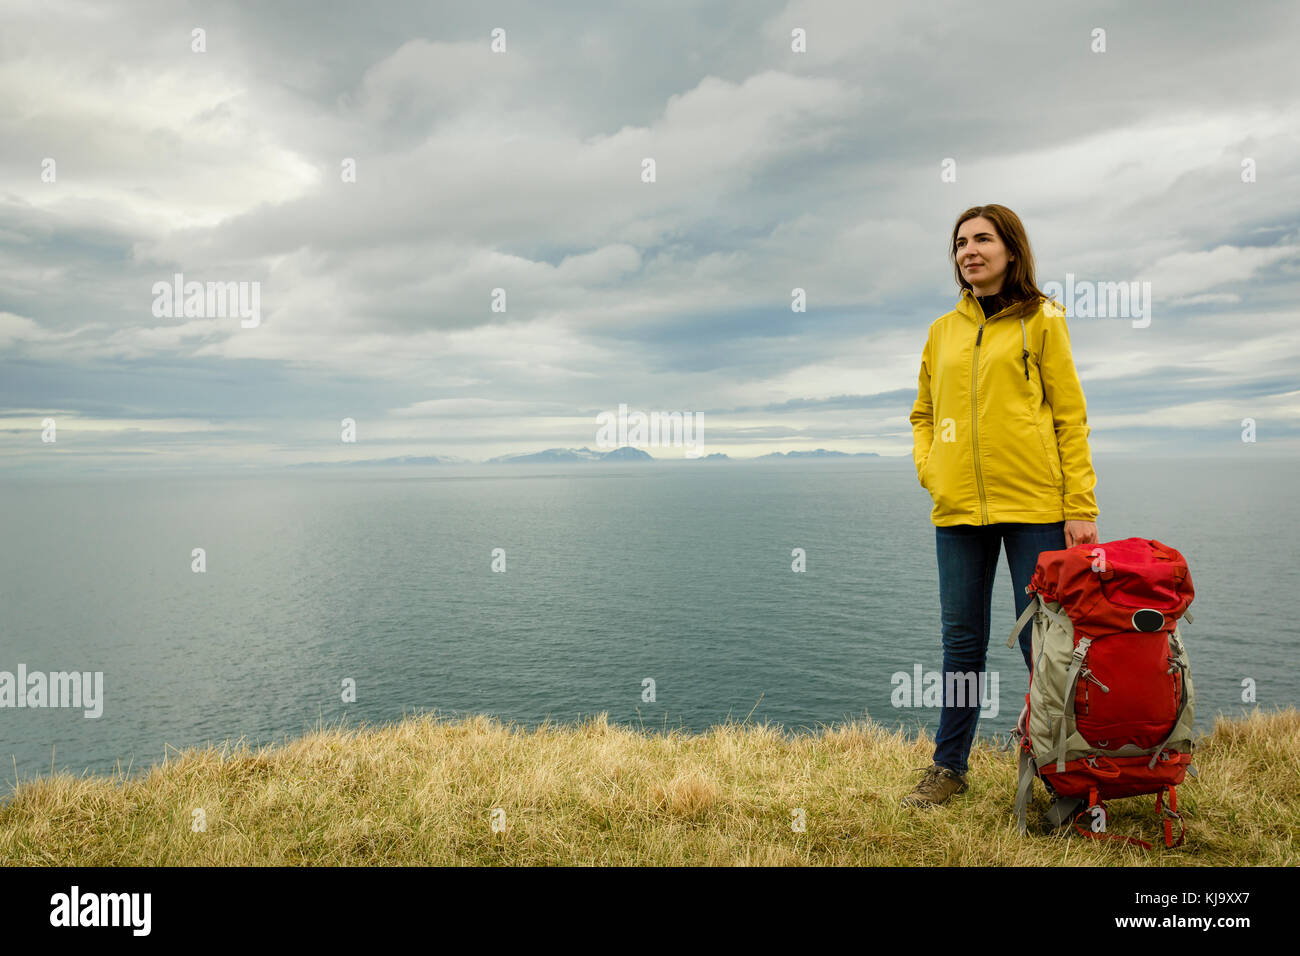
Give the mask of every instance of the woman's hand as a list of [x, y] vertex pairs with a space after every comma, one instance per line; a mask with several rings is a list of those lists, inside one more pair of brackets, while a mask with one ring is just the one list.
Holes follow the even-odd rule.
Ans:
[[1082, 544], [1098, 544], [1098, 530], [1095, 522], [1079, 520], [1069, 520], [1065, 522], [1064, 530], [1067, 549]]

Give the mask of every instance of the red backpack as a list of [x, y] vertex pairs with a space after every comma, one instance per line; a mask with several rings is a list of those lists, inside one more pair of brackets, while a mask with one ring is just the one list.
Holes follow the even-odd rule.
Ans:
[[[1042, 552], [1026, 592], [1035, 596], [1013, 627], [1008, 645], [1012, 647], [1032, 614], [1034, 620], [1027, 720], [1019, 737], [1020, 773], [1015, 810], [1021, 832], [1027, 832], [1025, 817], [1035, 775], [1062, 798], [1083, 800], [1084, 812], [1075, 818], [1075, 829], [1091, 837], [1116, 837], [1105, 832], [1106, 799], [1156, 793], [1156, 813], [1163, 821], [1166, 847], [1181, 845], [1185, 828], [1176, 808], [1176, 786], [1191, 767], [1193, 702], [1189, 663], [1178, 626], [1195, 595], [1186, 560], [1178, 551], [1153, 539], [1131, 538], [1095, 545], [1080, 545], [1064, 550]], [[1078, 819], [1090, 815], [1092, 828], [1083, 831]], [[1171, 834], [1174, 819], [1181, 825], [1176, 844]], [[1149, 848], [1149, 843], [1129, 837], [1117, 837]]]

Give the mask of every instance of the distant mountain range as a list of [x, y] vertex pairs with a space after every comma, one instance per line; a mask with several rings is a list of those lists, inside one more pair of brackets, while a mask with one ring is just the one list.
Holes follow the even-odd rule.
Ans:
[[[551, 448], [539, 452], [498, 456], [479, 462], [455, 456], [405, 456], [389, 458], [331, 462], [310, 462], [288, 466], [294, 468], [466, 464], [544, 464], [611, 461], [618, 462], [652, 462], [658, 460], [642, 450], [631, 446], [625, 446], [605, 452], [595, 451], [585, 446], [581, 448]], [[733, 459], [723, 453], [713, 453], [694, 460], [703, 461], [759, 461], [781, 459], [823, 459], [880, 458], [877, 453], [848, 453], [823, 449], [812, 451], [775, 452], [749, 459]]]
[[648, 453], [631, 446], [625, 446], [606, 452], [593, 451], [585, 446], [579, 449], [565, 448], [554, 448], [534, 453], [499, 456], [485, 460], [484, 464], [521, 464], [544, 463], [564, 463], [586, 461], [654, 461]]
[[750, 460], [787, 459], [823, 459], [846, 458], [876, 458], [881, 457], [876, 453], [851, 453], [822, 449], [811, 451], [773, 452]]

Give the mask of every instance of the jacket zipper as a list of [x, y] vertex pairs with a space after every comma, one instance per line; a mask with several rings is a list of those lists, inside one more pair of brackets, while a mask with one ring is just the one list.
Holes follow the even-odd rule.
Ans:
[[973, 354], [972, 375], [972, 436], [974, 461], [983, 519], [983, 524], [988, 525], [988, 518], [984, 488], [982, 481], [982, 471], [980, 467], [977, 422], [978, 417], [977, 408], [977, 396], [978, 358], [984, 324], [980, 324]]

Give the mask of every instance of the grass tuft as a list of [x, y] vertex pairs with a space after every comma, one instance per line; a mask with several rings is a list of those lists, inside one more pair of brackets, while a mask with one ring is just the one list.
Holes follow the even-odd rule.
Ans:
[[[1300, 829], [1300, 711], [1291, 708], [1217, 720], [1194, 754], [1199, 776], [1178, 787], [1179, 807], [1188, 821], [1185, 846], [1164, 850], [1152, 796], [1112, 801], [1109, 830], [1153, 842], [1152, 852], [1117, 841], [1095, 841], [1066, 833], [1019, 835], [1012, 817], [1016, 757], [981, 744], [971, 754], [968, 791], [938, 809], [907, 810], [898, 806], [932, 758], [933, 742], [861, 720], [792, 736], [768, 724], [727, 723], [702, 734], [653, 733], [609, 723], [604, 713], [571, 726], [549, 723], [530, 729], [480, 716], [448, 721], [429, 714], [381, 727], [321, 728], [298, 739], [254, 750], [244, 742], [173, 752], [141, 777], [53, 775], [21, 782], [0, 810], [0, 860], [11, 865], [842, 865], [1148, 865], [1152, 866], [1297, 865], [1292, 835]], [[1036, 783], [1030, 825], [1048, 805], [1044, 789]], [[805, 830], [791, 827], [800, 810]]]

